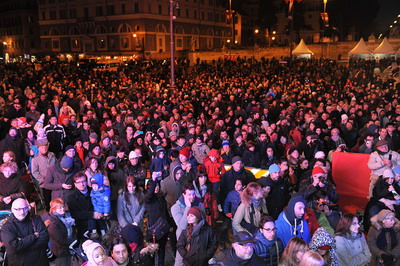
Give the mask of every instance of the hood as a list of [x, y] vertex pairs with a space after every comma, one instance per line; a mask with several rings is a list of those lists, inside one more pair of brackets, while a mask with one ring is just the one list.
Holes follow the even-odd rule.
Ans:
[[[383, 210], [371, 218], [370, 217], [371, 224], [375, 229], [379, 231], [380, 230], [383, 228], [382, 219], [383, 221], [382, 216], [384, 216], [384, 218], [387, 214], [391, 212], [392, 211], [387, 210]], [[397, 232], [399, 232], [400, 230], [400, 219], [399, 221], [396, 217], [394, 218], [395, 222], [393, 229]]]
[[333, 266], [337, 266], [338, 262], [336, 254], [336, 246], [334, 238], [330, 235], [326, 229], [322, 227], [319, 227], [315, 232], [312, 237], [311, 241], [309, 245], [310, 250], [312, 250], [316, 251], [319, 247], [328, 246], [330, 247], [328, 251], [332, 261], [331, 265]]
[[107, 165], [109, 164], [107, 163], [114, 162], [115, 165], [114, 170], [117, 169], [118, 161], [116, 157], [114, 156], [108, 156], [106, 159], [105, 164], [106, 165], [104, 165], [106, 169], [108, 169]]
[[[173, 168], [172, 172], [172, 176], [173, 180], [177, 181], [176, 180], [175, 177], [178, 170], [182, 170], [181, 166], [179, 164]], [[181, 178], [182, 180], [182, 177]]]
[[99, 188], [102, 187], [103, 187], [104, 183], [104, 176], [102, 174], [98, 173], [94, 174], [90, 179], [91, 181], [94, 180], [97, 182]]
[[221, 156], [220, 158], [220, 154], [218, 150], [216, 149], [211, 149], [207, 155], [208, 157], [211, 156], [216, 157], [218, 162], [219, 159], [220, 161]]
[[306, 203], [302, 195], [298, 195], [291, 198], [288, 204], [288, 206], [285, 211], [284, 211], [287, 218], [289, 222], [293, 225], [295, 224], [295, 220], [294, 207], [297, 202], [303, 202], [305, 207], [306, 205]]
[[30, 149], [34, 152], [34, 156], [36, 156], [39, 152], [38, 147], [35, 145], [31, 145], [33, 146], [29, 146], [29, 150]]

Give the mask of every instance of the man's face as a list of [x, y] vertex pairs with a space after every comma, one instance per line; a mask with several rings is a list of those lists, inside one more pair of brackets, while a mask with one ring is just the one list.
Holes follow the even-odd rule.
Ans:
[[183, 195], [184, 197], [189, 199], [189, 200], [192, 204], [194, 201], [196, 196], [195, 195], [195, 190], [186, 190], [184, 194]]
[[76, 153], [75, 149], [71, 149], [67, 150], [65, 154], [69, 157], [74, 158], [74, 157]]
[[240, 161], [236, 161], [238, 162], [235, 162], [232, 166], [235, 172], [236, 171], [240, 171], [242, 167], [242, 162]]
[[50, 122], [52, 125], [56, 125], [57, 123], [57, 118], [55, 117], [51, 117], [50, 120]]
[[48, 151], [48, 147], [49, 146], [46, 145], [38, 147], [39, 152], [43, 155], [46, 155]]
[[382, 128], [379, 133], [380, 137], [383, 139], [385, 139], [387, 135], [387, 129], [386, 128]]
[[237, 243], [233, 243], [232, 247], [234, 248], [235, 252], [235, 253], [240, 259], [247, 260], [251, 258], [253, 254], [254, 250], [254, 244], [252, 243], [241, 244]]
[[261, 134], [259, 138], [260, 141], [263, 142], [267, 140], [267, 135], [265, 134]]
[[187, 162], [187, 157], [185, 155], [179, 154], [179, 159], [183, 164], [183, 162]]
[[266, 222], [261, 230], [265, 238], [269, 241], [273, 241], [275, 238], [276, 234], [276, 230], [275, 223], [271, 221], [272, 222]]
[[388, 152], [389, 150], [389, 149], [388, 145], [384, 145], [377, 147], [378, 150], [384, 153]]
[[296, 219], [302, 219], [304, 215], [305, 211], [305, 206], [303, 202], [297, 202], [294, 207], [294, 212]]
[[119, 265], [121, 265], [125, 263], [128, 259], [128, 250], [125, 244], [118, 244], [113, 247], [112, 254], [111, 254], [114, 261]]
[[15, 129], [11, 129], [9, 130], [9, 134], [12, 138], [13, 137], [17, 136], [17, 131]]
[[12, 205], [12, 212], [16, 218], [20, 221], [24, 220], [27, 215], [28, 215], [29, 211], [29, 206], [27, 201], [23, 199], [18, 199], [14, 201]]
[[81, 177], [77, 179], [74, 183], [75, 187], [80, 191], [84, 191], [87, 187], [87, 181], [85, 177]]

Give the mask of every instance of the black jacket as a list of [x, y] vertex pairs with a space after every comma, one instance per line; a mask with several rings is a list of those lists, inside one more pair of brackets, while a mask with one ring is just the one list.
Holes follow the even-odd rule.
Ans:
[[50, 223], [48, 227], [48, 231], [52, 244], [51, 249], [54, 254], [57, 257], [61, 257], [68, 256], [70, 255], [69, 248], [69, 247], [76, 238], [74, 236], [69, 238], [67, 238], [68, 235], [66, 226], [64, 224], [59, 218], [53, 215], [50, 215]]
[[[5, 245], [7, 251], [8, 265], [18, 266], [19, 265], [25, 265], [29, 266], [33, 265], [38, 266], [45, 266], [49, 265], [46, 253], [46, 250], [48, 246], [49, 236], [46, 227], [40, 217], [36, 215], [29, 217], [29, 214], [23, 221], [19, 221], [12, 213], [11, 215], [3, 226], [1, 232], [1, 238]], [[39, 233], [38, 238], [34, 234], [34, 226]]]
[[211, 227], [206, 224], [202, 219], [197, 226], [193, 230], [192, 234], [190, 241], [188, 241], [187, 236], [187, 229], [183, 231], [180, 235], [177, 245], [177, 249], [180, 255], [183, 257], [183, 261], [185, 266], [197, 266], [208, 265], [208, 260], [212, 258], [217, 247], [216, 237]]
[[232, 247], [229, 252], [229, 254], [225, 257], [223, 261], [218, 263], [217, 265], [224, 266], [250, 266], [252, 258], [248, 259], [249, 260], [244, 260], [238, 257], [237, 256], [233, 248], [234, 247]]
[[68, 196], [67, 202], [68, 208], [72, 216], [75, 220], [77, 230], [77, 234], [78, 238], [83, 236], [83, 233], [87, 231], [88, 225], [88, 220], [93, 218], [94, 210], [90, 196], [90, 192], [89, 188], [86, 196], [78, 190], [76, 189]]
[[229, 171], [225, 172], [221, 177], [220, 194], [220, 198], [221, 202], [225, 202], [224, 201], [227, 196], [229, 192], [233, 190], [237, 179], [241, 179], [243, 181], [243, 185], [246, 185], [251, 182], [255, 181], [255, 178], [253, 173], [248, 170], [247, 170], [243, 168], [239, 171], [235, 171], [232, 167]]
[[0, 142], [0, 155], [2, 159], [2, 157], [4, 152], [7, 151], [11, 151], [15, 153], [16, 158], [15, 160], [19, 166], [21, 165], [22, 161], [26, 160], [25, 159], [25, 155], [24, 142], [20, 137], [13, 138], [9, 135], [7, 134], [5, 138]]
[[11, 208], [11, 203], [9, 204], [5, 204], [3, 200], [4, 197], [11, 196], [12, 201], [11, 202], [15, 199], [21, 197], [29, 197], [27, 188], [22, 178], [16, 173], [11, 176], [7, 179], [1, 172], [0, 175], [0, 210], [10, 210]]

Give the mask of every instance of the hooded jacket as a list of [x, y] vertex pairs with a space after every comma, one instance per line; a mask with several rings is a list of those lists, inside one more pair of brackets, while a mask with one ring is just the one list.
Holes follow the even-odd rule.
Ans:
[[[212, 184], [213, 183], [220, 182], [221, 180], [221, 175], [225, 173], [226, 171], [224, 165], [223, 160], [220, 155], [218, 150], [214, 149], [212, 149], [203, 160], [203, 168], [207, 174], [208, 178]], [[213, 162], [211, 161], [210, 156], [215, 157], [217, 161]]]
[[254, 248], [254, 254], [253, 256], [252, 265], [278, 265], [283, 251], [284, 250], [282, 241], [278, 238], [276, 238], [272, 241], [267, 240], [260, 230], [258, 230], [253, 239], [256, 241]]
[[281, 239], [285, 248], [287, 244], [292, 237], [296, 236], [303, 239], [308, 243], [310, 242], [311, 238], [308, 224], [304, 217], [301, 219], [296, 219], [294, 212], [294, 207], [297, 202], [302, 202], [306, 206], [303, 196], [295, 196], [289, 201], [287, 209], [281, 212], [276, 222], [277, 232], [277, 237]]
[[95, 180], [96, 181], [98, 185], [98, 189], [97, 191], [93, 190], [91, 191], [90, 195], [92, 199], [92, 203], [94, 208], [94, 211], [97, 212], [104, 214], [110, 214], [111, 207], [111, 203], [110, 198], [111, 192], [108, 186], [104, 185], [104, 176], [101, 174], [97, 173], [91, 177], [91, 180]]
[[63, 188], [61, 184], [68, 184], [73, 186], [74, 182], [73, 179], [78, 170], [75, 165], [67, 171], [63, 170], [60, 165], [60, 161], [58, 161], [53, 165], [49, 166], [47, 170], [46, 175], [44, 182], [44, 188], [52, 191], [52, 200], [56, 198], [61, 198], [65, 203], [74, 188], [68, 190]]
[[328, 251], [330, 258], [331, 266], [338, 266], [338, 262], [336, 254], [336, 246], [334, 238], [329, 234], [327, 230], [322, 227], [321, 227], [317, 229], [313, 235], [313, 236], [309, 245], [310, 250], [316, 251], [320, 247], [326, 246], [330, 246], [329, 250]]
[[180, 236], [182, 231], [185, 230], [188, 224], [187, 218], [187, 214], [190, 208], [193, 207], [199, 207], [202, 213], [203, 218], [204, 216], [204, 207], [198, 198], [196, 197], [194, 201], [191, 205], [192, 206], [186, 206], [185, 203], [184, 199], [182, 194], [176, 202], [172, 207], [171, 210], [172, 216], [177, 226], [176, 235], [178, 240]]
[[167, 206], [169, 210], [170, 210], [173, 205], [174, 205], [181, 194], [182, 190], [182, 188], [181, 190], [183, 184], [188, 183], [188, 179], [189, 179], [187, 175], [182, 175], [179, 181], [175, 177], [178, 170], [182, 170], [182, 168], [178, 164], [172, 171], [170, 175], [165, 179], [161, 181], [161, 190], [165, 197], [167, 202]]
[[[126, 178], [124, 173], [118, 166], [118, 160], [113, 156], [109, 156], [106, 160], [104, 168], [107, 174], [107, 178], [108, 178], [110, 184], [111, 196], [111, 200], [117, 200], [119, 192], [124, 188], [125, 184], [125, 180]], [[109, 162], [113, 162], [115, 166], [112, 170], [108, 167], [108, 163], [111, 163]]]
[[215, 251], [217, 247], [217, 242], [215, 234], [210, 226], [202, 219], [193, 229], [190, 241], [188, 241], [187, 236], [187, 231], [185, 230], [183, 231], [178, 240], [177, 249], [179, 253], [183, 259], [184, 265], [202, 266], [208, 265], [208, 260], [213, 256]]
[[394, 217], [395, 223], [392, 229], [397, 240], [397, 246], [392, 247], [393, 240], [391, 236], [390, 232], [386, 232], [385, 235], [387, 243], [388, 243], [384, 249], [380, 249], [378, 246], [378, 238], [384, 228], [382, 222], [386, 215], [392, 211], [387, 210], [383, 210], [378, 214], [371, 218], [371, 226], [369, 230], [368, 235], [367, 242], [371, 252], [372, 256], [371, 261], [371, 265], [375, 265], [376, 259], [381, 257], [384, 254], [390, 254], [394, 256], [394, 259], [399, 260], [400, 258], [400, 221]]

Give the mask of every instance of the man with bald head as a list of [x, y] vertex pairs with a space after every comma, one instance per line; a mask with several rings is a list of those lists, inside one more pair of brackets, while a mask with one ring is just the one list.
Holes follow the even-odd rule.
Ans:
[[5, 245], [7, 252], [9, 265], [36, 265], [45, 266], [49, 265], [46, 253], [46, 250], [48, 245], [49, 237], [46, 226], [38, 215], [31, 215], [29, 203], [24, 198], [19, 198], [13, 201], [11, 209], [12, 213], [5, 224], [3, 226], [1, 232], [1, 238]]

